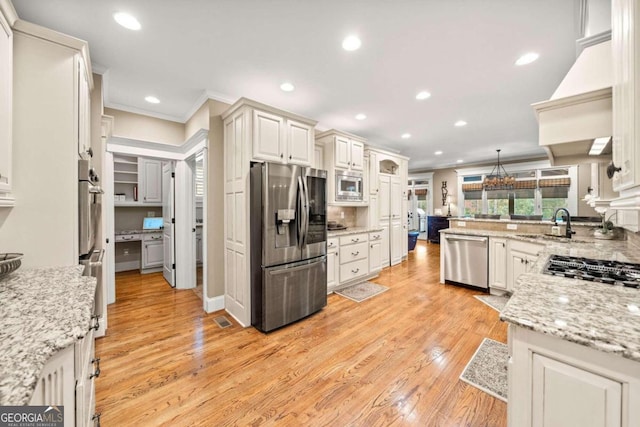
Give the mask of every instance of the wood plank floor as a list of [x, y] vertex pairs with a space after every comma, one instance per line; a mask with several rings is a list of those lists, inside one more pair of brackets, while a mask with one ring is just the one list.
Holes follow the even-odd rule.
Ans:
[[506, 404], [459, 380], [462, 370], [485, 336], [506, 343], [506, 325], [499, 321], [497, 312], [472, 297], [480, 292], [439, 283], [439, 246], [420, 241], [405, 263], [385, 270], [374, 282], [391, 287], [388, 291], [359, 304], [334, 294], [329, 296], [327, 308], [307, 319], [269, 334], [263, 334], [252, 328], [241, 328], [232, 319], [233, 326], [221, 330], [212, 319], [225, 312], [204, 314], [201, 301], [192, 290], [176, 291], [167, 286], [160, 273], [142, 276], [136, 273], [118, 273], [117, 278], [117, 302], [109, 306], [109, 327], [107, 336], [96, 341], [96, 353], [101, 359], [102, 374], [96, 381], [97, 410], [102, 413], [102, 426], [203, 425], [363, 426], [415, 425], [424, 426], [506, 426]]

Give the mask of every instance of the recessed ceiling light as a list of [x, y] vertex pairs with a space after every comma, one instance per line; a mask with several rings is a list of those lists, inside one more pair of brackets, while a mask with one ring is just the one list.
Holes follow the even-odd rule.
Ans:
[[435, 151], [434, 154], [437, 155], [442, 155], [443, 153], [442, 151], [438, 150], [439, 151]]
[[430, 93], [426, 91], [421, 91], [416, 95], [416, 99], [419, 100], [423, 100], [427, 99], [431, 97], [431, 93]]
[[286, 82], [285, 82], [280, 85], [281, 90], [285, 91], [286, 92], [290, 92], [294, 90], [295, 88], [295, 87], [292, 83]]
[[401, 135], [401, 138], [404, 139], [408, 139], [412, 136], [411, 135], [410, 133], [405, 133]]
[[459, 120], [454, 123], [454, 126], [458, 127], [462, 127], [467, 125], [467, 122], [463, 120]]
[[363, 120], [367, 118], [367, 116], [365, 114], [361, 113], [359, 114], [358, 114], [354, 117], [358, 120]]
[[354, 35], [350, 35], [343, 40], [342, 45], [343, 49], [347, 50], [348, 51], [354, 51], [360, 48], [361, 46], [361, 41], [358, 37]]
[[520, 66], [529, 64], [535, 61], [539, 58], [539, 54], [534, 52], [530, 52], [523, 55], [515, 62], [515, 66], [516, 65]]
[[459, 159], [455, 162], [458, 163], [463, 163], [464, 160], [460, 159]]
[[160, 101], [157, 97], [153, 96], [146, 96], [145, 99], [145, 101], [150, 102], [148, 103], [156, 104], [160, 103]]
[[128, 29], [136, 31], [141, 29], [141, 24], [136, 18], [129, 14], [122, 12], [118, 12], [113, 15], [115, 21], [122, 26]]
[[603, 137], [595, 138], [590, 149], [589, 154], [590, 155], [600, 155], [604, 150], [611, 139], [611, 138], [612, 137], [608, 136], [607, 137]]

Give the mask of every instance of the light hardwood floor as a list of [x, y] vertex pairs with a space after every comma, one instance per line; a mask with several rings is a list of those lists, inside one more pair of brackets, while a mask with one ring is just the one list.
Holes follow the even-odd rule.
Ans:
[[385, 270], [374, 282], [391, 287], [388, 291], [359, 304], [334, 294], [329, 296], [327, 308], [309, 318], [269, 334], [263, 334], [252, 328], [240, 328], [234, 320], [232, 328], [220, 329], [212, 320], [225, 312], [203, 313], [201, 300], [191, 290], [177, 291], [167, 286], [160, 273], [142, 276], [136, 273], [118, 273], [117, 278], [117, 302], [109, 306], [108, 336], [97, 340], [96, 353], [101, 359], [102, 373], [96, 382], [97, 410], [102, 413], [102, 426], [204, 425], [363, 426], [411, 425], [424, 426], [506, 426], [506, 404], [459, 380], [459, 375], [484, 337], [506, 342], [506, 325], [500, 322], [497, 312], [472, 297], [480, 292], [439, 283], [439, 246], [419, 241], [417, 247], [402, 264]]

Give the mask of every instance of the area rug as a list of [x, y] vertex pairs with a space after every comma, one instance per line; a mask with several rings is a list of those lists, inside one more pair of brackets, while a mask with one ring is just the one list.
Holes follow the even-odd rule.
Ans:
[[508, 350], [507, 345], [487, 338], [485, 338], [482, 342], [461, 374], [460, 379], [465, 382], [503, 401], [507, 402], [507, 393], [508, 385], [507, 378]]
[[361, 302], [386, 291], [390, 288], [367, 281], [336, 291], [337, 294], [352, 300], [356, 302]]
[[475, 298], [499, 312], [503, 310], [506, 304], [509, 300], [509, 297], [505, 296], [489, 295], [476, 295]]

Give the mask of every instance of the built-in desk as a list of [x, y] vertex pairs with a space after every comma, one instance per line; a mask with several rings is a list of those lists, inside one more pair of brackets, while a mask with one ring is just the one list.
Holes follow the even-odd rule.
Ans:
[[[141, 273], [148, 273], [160, 271], [162, 270], [164, 258], [162, 231], [154, 230], [128, 230], [116, 232], [115, 236], [116, 248], [121, 245], [140, 243], [133, 247], [134, 251], [123, 250], [122, 254], [118, 253], [116, 256], [116, 271], [124, 271], [139, 268]], [[126, 257], [131, 257], [131, 260], [126, 260]]]

